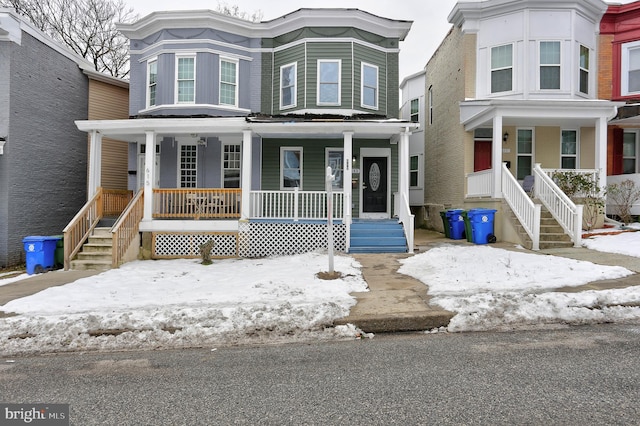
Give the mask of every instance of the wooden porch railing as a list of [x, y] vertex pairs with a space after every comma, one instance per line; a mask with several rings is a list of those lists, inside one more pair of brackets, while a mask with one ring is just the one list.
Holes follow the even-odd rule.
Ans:
[[128, 190], [102, 189], [103, 197], [102, 196], [103, 214], [105, 216], [119, 216], [125, 209], [133, 197], [133, 192]]
[[70, 268], [70, 262], [75, 256], [98, 223], [103, 215], [103, 192], [102, 188], [98, 188], [98, 190], [92, 199], [91, 198], [63, 230], [64, 238], [64, 269], [67, 270]]
[[152, 215], [154, 219], [174, 219], [178, 218], [191, 219], [231, 219], [240, 217], [241, 209], [241, 189], [222, 189], [176, 188], [166, 189], [154, 188], [154, 194]]
[[[251, 195], [250, 199], [251, 205], [250, 218], [255, 219], [285, 219], [302, 220], [306, 219], [317, 220], [324, 220], [328, 219], [327, 210], [327, 193], [324, 191], [299, 191], [297, 188], [292, 191], [251, 191]], [[342, 219], [344, 215], [344, 192], [333, 192], [333, 219]]]
[[116, 268], [119, 267], [127, 250], [139, 232], [139, 224], [143, 217], [144, 208], [143, 199], [143, 190], [140, 190], [130, 202], [118, 219], [112, 228], [112, 267]]

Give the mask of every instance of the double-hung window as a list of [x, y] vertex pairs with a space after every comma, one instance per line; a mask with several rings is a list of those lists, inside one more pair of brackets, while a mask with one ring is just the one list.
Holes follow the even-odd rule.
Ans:
[[318, 82], [317, 105], [340, 105], [340, 101], [341, 81], [340, 77], [341, 71], [341, 60], [318, 60]]
[[241, 158], [241, 144], [237, 143], [223, 143], [223, 188], [240, 188]]
[[238, 106], [238, 62], [230, 59], [220, 58], [220, 74], [219, 97], [219, 104], [236, 107]]
[[280, 109], [283, 109], [295, 107], [297, 103], [297, 67], [296, 63], [293, 63], [280, 67]]
[[379, 92], [378, 83], [378, 67], [370, 64], [362, 63], [361, 70], [362, 79], [361, 96], [361, 106], [372, 109], [378, 109], [378, 90]]
[[491, 48], [491, 93], [507, 92], [513, 90], [513, 45], [508, 44], [506, 45], [498, 46]]
[[410, 157], [410, 187], [414, 188], [419, 187], [419, 157], [418, 155], [414, 155]]
[[147, 65], [147, 107], [155, 106], [156, 104], [157, 75], [157, 59], [149, 61]]
[[561, 56], [560, 47], [561, 45], [559, 41], [542, 41], [539, 46], [540, 46], [539, 55], [540, 53], [540, 89], [560, 89], [561, 71]]
[[419, 99], [415, 98], [417, 99], [412, 99], [410, 103], [410, 121], [413, 122], [419, 122]]
[[302, 147], [281, 147], [280, 189], [283, 190], [296, 188], [297, 187], [302, 189], [302, 176], [303, 154]]
[[195, 63], [196, 59], [194, 55], [187, 57], [177, 57], [177, 70], [176, 74], [177, 78], [176, 91], [177, 103], [195, 103], [195, 84], [196, 80], [195, 71]]
[[517, 142], [516, 140], [517, 148], [517, 179], [522, 180], [526, 176], [532, 174], [533, 166], [533, 129], [517, 129]]
[[561, 130], [561, 169], [577, 169], [578, 165], [577, 163], [578, 141], [577, 134], [579, 133], [575, 130]]
[[622, 61], [621, 90], [621, 95], [624, 96], [635, 95], [640, 93], [640, 41], [623, 44], [621, 51]]
[[580, 46], [579, 71], [579, 92], [585, 94], [589, 94], [589, 82], [590, 52], [588, 47], [581, 45]]
[[623, 140], [623, 174], [632, 174], [636, 173], [637, 151], [637, 132], [625, 132]]

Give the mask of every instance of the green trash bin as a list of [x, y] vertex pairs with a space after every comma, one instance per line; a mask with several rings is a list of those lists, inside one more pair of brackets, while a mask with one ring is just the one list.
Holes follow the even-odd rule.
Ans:
[[446, 215], [446, 211], [440, 211], [440, 213], [443, 223], [444, 233], [446, 237], [446, 238], [450, 238], [450, 226], [449, 221]]
[[467, 242], [473, 242], [472, 235], [472, 227], [471, 222], [468, 216], [468, 212], [464, 210], [461, 214], [464, 220], [464, 225], [466, 238]]
[[63, 235], [57, 235], [52, 238], [58, 238], [56, 243], [56, 247], [54, 253], [54, 268], [60, 268], [64, 267], [64, 239]]

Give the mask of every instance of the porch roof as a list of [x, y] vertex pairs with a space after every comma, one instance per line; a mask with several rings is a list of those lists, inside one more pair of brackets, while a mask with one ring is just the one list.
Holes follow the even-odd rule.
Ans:
[[245, 117], [220, 117], [216, 118], [153, 118], [118, 120], [80, 120], [74, 122], [80, 131], [89, 132], [95, 131], [106, 137], [117, 140], [132, 142], [144, 139], [146, 132], [152, 131], [159, 135], [196, 134], [201, 137], [238, 135], [247, 130], [262, 137], [275, 137], [291, 138], [297, 135], [303, 135], [307, 138], [342, 138], [345, 133], [352, 132], [354, 137], [363, 138], [391, 138], [403, 132], [408, 132], [417, 127], [418, 123], [395, 119], [319, 119], [300, 121], [301, 120], [263, 119], [254, 121]]
[[604, 100], [539, 100], [495, 99], [491, 100], [472, 100], [460, 102], [461, 123], [467, 132], [483, 126], [491, 127], [493, 118], [498, 116], [502, 117], [503, 126], [565, 126], [588, 127], [594, 126], [595, 119], [605, 118], [609, 120], [616, 116], [618, 107], [623, 106], [625, 102], [616, 102]]

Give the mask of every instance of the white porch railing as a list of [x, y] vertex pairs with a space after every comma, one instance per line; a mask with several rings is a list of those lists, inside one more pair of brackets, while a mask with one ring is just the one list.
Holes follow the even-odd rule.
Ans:
[[493, 170], [491, 169], [481, 171], [467, 174], [467, 197], [485, 197], [493, 195]]
[[[558, 172], [562, 173], [563, 172], [570, 172], [576, 174], [584, 175], [590, 180], [594, 182], [600, 182], [599, 175], [599, 171], [594, 169], [550, 169], [544, 168], [546, 169], [542, 169], [546, 175], [553, 179], [554, 174]], [[573, 196], [580, 197], [585, 195], [581, 193], [577, 193]]]
[[[325, 220], [328, 218], [326, 206], [326, 197], [327, 195], [325, 191], [301, 191], [296, 188], [292, 191], [251, 191], [250, 198], [250, 213], [249, 215], [251, 219], [291, 219], [295, 221], [300, 220]], [[344, 192], [333, 192], [333, 219], [342, 219], [344, 211]]]
[[535, 192], [536, 196], [545, 206], [556, 220], [570, 237], [577, 248], [581, 245], [582, 227], [582, 216], [583, 206], [575, 204], [553, 181], [547, 172], [541, 168], [540, 164], [535, 164], [533, 172], [535, 180]]
[[394, 209], [395, 213], [398, 217], [400, 223], [402, 224], [407, 243], [408, 253], [414, 253], [414, 229], [415, 215], [411, 214], [410, 205], [406, 195], [398, 193], [394, 193]]
[[502, 189], [503, 197], [531, 239], [532, 241], [532, 250], [539, 250], [540, 234], [540, 225], [541, 207], [539, 204], [535, 204], [516, 179], [508, 170], [505, 163], [503, 163], [502, 182]]

